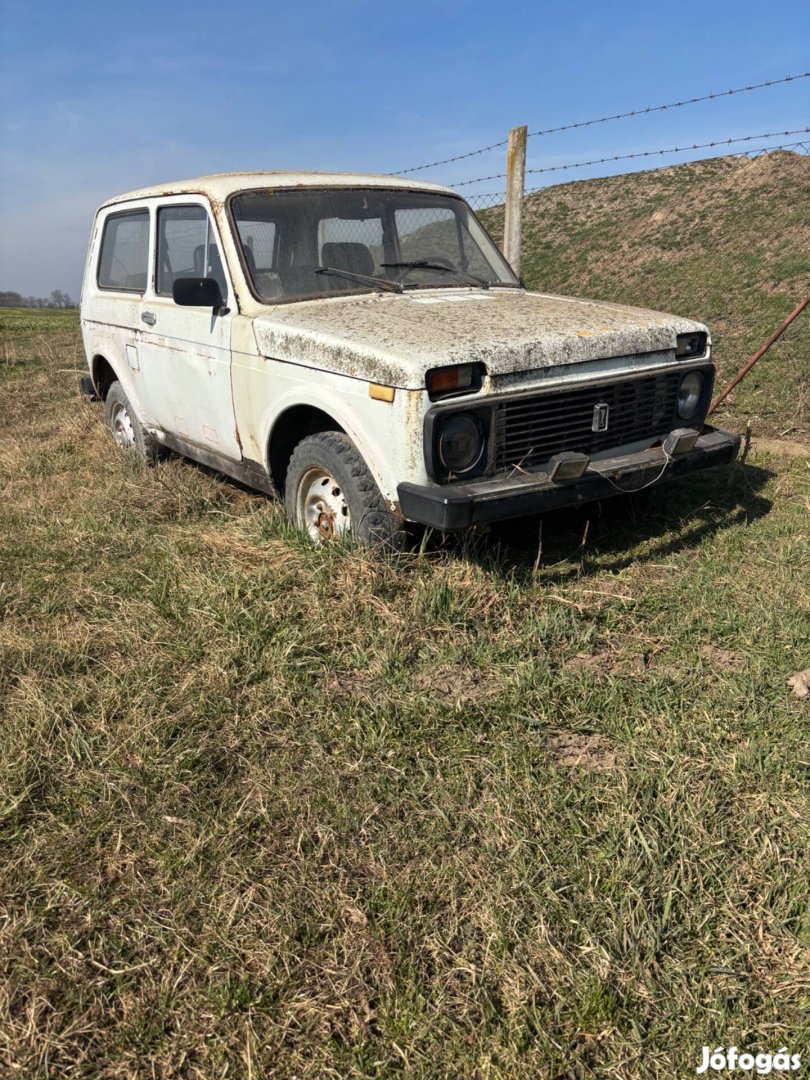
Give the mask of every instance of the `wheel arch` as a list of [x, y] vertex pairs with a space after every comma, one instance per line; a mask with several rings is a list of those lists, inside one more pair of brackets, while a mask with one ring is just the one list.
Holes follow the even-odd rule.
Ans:
[[142, 404], [139, 389], [132, 377], [129, 367], [124, 362], [117, 366], [109, 358], [109, 352], [99, 352], [93, 353], [90, 365], [91, 378], [97, 395], [102, 401], [106, 401], [110, 388], [115, 382], [119, 382], [124, 390], [136, 415], [142, 424], [147, 425], [147, 420]]
[[374, 407], [380, 405], [362, 393], [344, 394], [341, 380], [337, 386], [297, 385], [290, 387], [288, 393], [278, 397], [256, 427], [264, 433], [257, 438], [243, 437], [245, 443], [254, 447], [255, 459], [261, 460], [277, 491], [283, 492], [287, 465], [295, 445], [308, 436], [324, 431], [337, 431], [346, 434], [357, 448], [384, 497], [391, 502], [396, 501], [397, 468], [391, 463], [386, 446], [392, 435], [391, 423], [396, 426], [399, 421], [389, 416], [373, 415]]
[[319, 407], [309, 404], [299, 403], [287, 406], [276, 418], [269, 435], [267, 451], [268, 467], [273, 483], [279, 493], [284, 493], [288, 465], [295, 447], [305, 438], [311, 435], [327, 431], [336, 431], [349, 434], [341, 423], [332, 415]]
[[109, 360], [102, 353], [98, 353], [93, 356], [91, 363], [91, 375], [96, 394], [101, 400], [105, 400], [110, 388], [115, 381], [120, 381], [118, 375]]

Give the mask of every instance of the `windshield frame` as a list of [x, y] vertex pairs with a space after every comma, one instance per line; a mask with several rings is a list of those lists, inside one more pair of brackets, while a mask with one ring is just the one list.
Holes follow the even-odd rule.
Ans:
[[[420, 188], [405, 188], [380, 184], [365, 184], [333, 185], [314, 184], [292, 188], [287, 185], [240, 189], [229, 194], [225, 202], [225, 207], [232, 240], [236, 249], [244, 279], [253, 298], [262, 306], [273, 306], [317, 300], [330, 300], [382, 292], [370, 285], [333, 292], [316, 292], [298, 296], [264, 297], [257, 289], [244, 254], [244, 249], [233, 207], [234, 200], [246, 196], [289, 192], [290, 190], [319, 192], [374, 191], [397, 193], [404, 195], [434, 196], [456, 201], [462, 204], [491, 244], [503, 269], [512, 280], [491, 282], [489, 288], [519, 289], [524, 287], [523, 282], [512, 268], [488, 230], [463, 197], [452, 191], [433, 191]], [[438, 289], [480, 288], [447, 275], [447, 279], [418, 285], [404, 285], [404, 292], [419, 292]]]

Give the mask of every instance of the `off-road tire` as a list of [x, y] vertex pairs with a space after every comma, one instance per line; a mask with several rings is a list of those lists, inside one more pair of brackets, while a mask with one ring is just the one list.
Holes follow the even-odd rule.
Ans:
[[[165, 451], [157, 439], [144, 429], [130, 403], [119, 381], [115, 380], [110, 386], [104, 404], [104, 418], [112, 432], [117, 445], [124, 449], [138, 454], [149, 464], [155, 464], [165, 455]], [[121, 424], [128, 424], [131, 434], [131, 443], [124, 444], [119, 438]]]
[[288, 519], [298, 528], [307, 531], [299, 511], [300, 487], [314, 468], [333, 477], [350, 512], [350, 532], [353, 540], [361, 545], [399, 551], [406, 544], [406, 533], [403, 522], [387, 506], [363, 458], [354, 444], [345, 433], [330, 431], [315, 434], [304, 439], [297, 445], [291, 456], [286, 473], [284, 500]]

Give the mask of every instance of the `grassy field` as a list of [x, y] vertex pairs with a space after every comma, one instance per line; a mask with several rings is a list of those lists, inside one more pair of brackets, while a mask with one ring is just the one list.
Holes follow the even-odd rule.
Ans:
[[[554, 185], [526, 199], [523, 274], [530, 287], [570, 295], [589, 296], [664, 310], [700, 319], [712, 329], [720, 380], [726, 382], [778, 326], [810, 289], [810, 156], [783, 152], [757, 158], [728, 157], [600, 179]], [[750, 419], [760, 433], [810, 435], [810, 317], [805, 313], [786, 333], [717, 414], [721, 421], [736, 427]], [[502, 232], [502, 210], [483, 214], [496, 236]]]
[[810, 469], [800, 447], [755, 446], [745, 464], [581, 512], [534, 521], [388, 560], [352, 549], [315, 550], [285, 527], [280, 507], [179, 459], [152, 470], [115, 451], [98, 410], [76, 392], [80, 352], [75, 313], [3, 312], [0, 327], [0, 1072], [24, 1077], [666, 1077], [694, 1075], [704, 1044], [810, 1053], [809, 706], [786, 690], [786, 676], [810, 664]]

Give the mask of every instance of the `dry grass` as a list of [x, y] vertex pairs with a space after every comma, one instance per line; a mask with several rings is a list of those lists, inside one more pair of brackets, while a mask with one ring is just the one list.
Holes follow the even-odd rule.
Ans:
[[[150, 470], [115, 452], [98, 412], [76, 392], [77, 337], [73, 317], [1, 314], [8, 347], [0, 382], [0, 1071], [33, 1077], [238, 1076], [668, 1077], [692, 1073], [704, 1043], [807, 1051], [809, 990], [807, 707], [784, 684], [810, 657], [808, 534], [810, 477], [805, 459], [753, 452], [745, 466], [544, 522], [542, 559], [536, 567], [536, 522], [388, 561], [354, 550], [315, 551], [285, 528], [279, 508], [181, 460]], [[608, 665], [570, 662], [607, 655]]]

